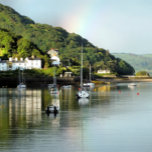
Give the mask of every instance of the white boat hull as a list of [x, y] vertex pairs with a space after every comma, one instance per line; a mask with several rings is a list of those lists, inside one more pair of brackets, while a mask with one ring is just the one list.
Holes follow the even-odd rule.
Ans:
[[20, 84], [16, 87], [19, 89], [26, 88], [26, 85], [24, 84]]
[[94, 88], [95, 86], [95, 84], [93, 83], [84, 83], [83, 86], [86, 87]]
[[80, 98], [88, 98], [89, 97], [89, 93], [87, 91], [81, 90], [77, 93], [77, 96]]
[[66, 86], [62, 86], [62, 88], [67, 89], [71, 89], [73, 87], [70, 85], [64, 85]]

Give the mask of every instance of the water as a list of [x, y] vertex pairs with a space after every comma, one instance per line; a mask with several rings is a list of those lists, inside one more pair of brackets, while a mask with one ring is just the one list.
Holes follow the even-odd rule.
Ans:
[[[1, 88], [0, 91], [0, 152], [38, 152], [42, 151], [49, 152], [102, 152], [152, 152], [152, 99], [152, 83], [140, 83], [134, 87], [128, 87], [128, 84], [121, 84], [110, 86], [100, 86], [92, 90], [90, 98], [87, 100], [79, 100], [75, 98], [76, 90], [74, 87], [71, 89], [60, 89], [60, 96], [51, 96], [47, 89], [28, 89], [20, 91], [16, 89], [11, 89]], [[45, 110], [46, 106], [52, 103], [56, 104], [60, 106], [60, 113], [55, 116], [53, 115], [46, 115]]]

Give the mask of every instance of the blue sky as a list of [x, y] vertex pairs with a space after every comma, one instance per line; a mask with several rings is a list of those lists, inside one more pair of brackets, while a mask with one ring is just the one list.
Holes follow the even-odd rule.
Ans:
[[54, 26], [60, 26], [64, 28], [69, 32], [73, 32], [79, 34], [97, 46], [103, 48], [110, 50], [111, 54], [112, 52], [135, 53], [139, 54], [148, 53], [152, 53], [152, 1], [150, 0], [0, 0], [0, 3], [7, 5], [13, 8], [18, 12], [23, 15], [28, 16], [36, 22], [53, 25]]

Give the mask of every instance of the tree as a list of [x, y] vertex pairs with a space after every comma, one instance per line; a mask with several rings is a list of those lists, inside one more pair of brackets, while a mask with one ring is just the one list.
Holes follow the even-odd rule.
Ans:
[[136, 76], [144, 76], [149, 77], [151, 75], [146, 71], [140, 71], [136, 73]]

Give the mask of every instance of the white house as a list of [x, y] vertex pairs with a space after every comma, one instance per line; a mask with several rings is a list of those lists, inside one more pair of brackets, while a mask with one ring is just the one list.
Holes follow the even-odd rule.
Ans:
[[53, 66], [54, 65], [59, 65], [60, 63], [60, 58], [57, 56], [52, 56], [51, 58]]
[[1, 60], [0, 58], [0, 71], [7, 71], [9, 68], [8, 64], [6, 60]]
[[22, 69], [20, 70], [29, 69], [34, 69], [32, 68], [41, 69], [42, 67], [42, 63], [41, 59], [37, 58], [25, 58], [25, 60], [22, 59], [24, 58], [20, 58], [20, 60], [16, 59], [18, 58], [12, 59], [14, 58], [9, 58], [9, 60], [1, 60], [0, 58], [0, 71], [6, 71], [11, 70]]
[[58, 55], [58, 50], [54, 49], [52, 49], [48, 51], [48, 53], [50, 57], [51, 61], [52, 59], [52, 64], [55, 65], [59, 65], [60, 63], [60, 59]]
[[105, 70], [99, 69], [97, 72], [97, 73], [102, 74], [110, 73], [110, 70]]
[[34, 69], [32, 68], [41, 69], [42, 67], [42, 63], [41, 59], [37, 58], [25, 58], [25, 60], [23, 60], [22, 58], [19, 60], [12, 61], [12, 70], [20, 69], [24, 70], [25, 69]]
[[42, 67], [42, 63], [41, 59], [37, 58], [25, 58], [26, 68], [27, 69], [34, 69], [32, 68], [41, 69]]

